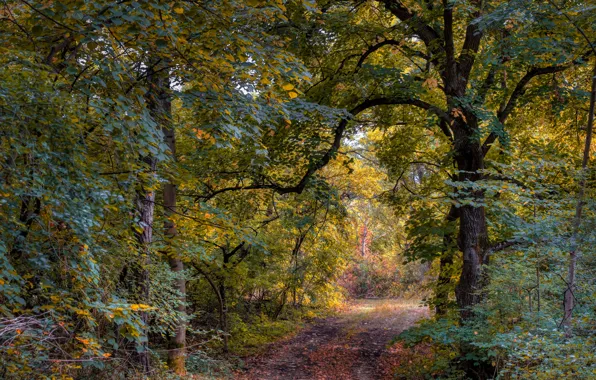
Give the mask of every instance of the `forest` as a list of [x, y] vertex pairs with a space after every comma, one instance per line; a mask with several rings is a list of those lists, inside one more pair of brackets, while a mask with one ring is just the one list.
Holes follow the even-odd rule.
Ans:
[[596, 1], [590, 0], [2, 0], [0, 7], [0, 379], [596, 379], [596, 176], [591, 158], [596, 96]]

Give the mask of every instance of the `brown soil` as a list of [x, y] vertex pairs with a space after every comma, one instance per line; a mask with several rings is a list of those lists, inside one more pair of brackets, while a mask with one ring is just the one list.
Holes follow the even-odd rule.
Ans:
[[418, 320], [428, 316], [428, 309], [402, 300], [361, 300], [353, 303], [337, 316], [320, 320], [305, 328], [292, 338], [272, 345], [261, 355], [247, 358], [246, 363], [247, 370], [236, 374], [235, 378], [239, 380], [267, 380], [354, 379], [364, 380], [373, 379], [392, 379], [392, 370], [386, 367], [383, 357], [390, 354], [387, 349], [391, 340], [401, 332], [410, 327]]

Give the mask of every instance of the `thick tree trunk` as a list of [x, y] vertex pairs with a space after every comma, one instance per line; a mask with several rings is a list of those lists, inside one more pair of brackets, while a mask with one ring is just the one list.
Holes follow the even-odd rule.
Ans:
[[[484, 207], [482, 205], [484, 201], [484, 193], [480, 190], [474, 190], [468, 187], [463, 189], [468, 192], [463, 196], [467, 202], [472, 200], [473, 204], [464, 204], [459, 208], [460, 222], [458, 238], [458, 244], [463, 256], [462, 270], [459, 283], [456, 288], [456, 296], [462, 320], [467, 320], [473, 315], [471, 308], [479, 302], [481, 289], [483, 284], [482, 275], [482, 267], [485, 262], [485, 255], [488, 245], [487, 227]], [[473, 119], [470, 124], [457, 127], [454, 144], [455, 158], [458, 168], [458, 178], [460, 182], [475, 182], [481, 179], [481, 171], [484, 167], [484, 159], [481, 145], [476, 133], [477, 129]], [[468, 119], [472, 119], [474, 115], [468, 115]]]
[[468, 320], [473, 314], [470, 308], [476, 305], [480, 299], [480, 291], [483, 284], [482, 275], [483, 255], [487, 245], [487, 237], [485, 212], [483, 207], [476, 207], [467, 205], [461, 208], [459, 239], [463, 257], [462, 269], [459, 283], [456, 288], [456, 295], [462, 320]]
[[574, 293], [576, 286], [576, 267], [578, 252], [578, 238], [582, 215], [584, 202], [587, 172], [590, 156], [591, 144], [594, 121], [594, 117], [596, 98], [596, 63], [595, 63], [591, 85], [591, 91], [587, 131], [582, 162], [582, 171], [579, 186], [579, 192], [574, 221], [573, 226], [573, 232], [571, 241], [570, 258], [568, 269], [567, 287], [564, 294], [564, 316], [563, 323], [569, 336], [571, 333], [571, 322], [573, 311], [575, 304], [575, 297]]
[[[461, 322], [470, 321], [474, 316], [473, 307], [480, 303], [482, 289], [485, 285], [485, 279], [483, 275], [483, 265], [487, 265], [488, 240], [487, 225], [484, 206], [484, 194], [482, 190], [476, 190], [467, 184], [476, 182], [482, 179], [482, 169], [484, 169], [484, 156], [478, 134], [478, 127], [474, 115], [466, 113], [467, 123], [456, 126], [454, 142], [455, 161], [458, 169], [458, 180], [463, 186], [459, 200], [462, 204], [459, 208], [459, 219], [458, 245], [463, 257], [460, 279], [455, 291]], [[495, 371], [489, 363], [479, 363], [466, 358], [478, 349], [466, 342], [462, 342], [461, 347], [460, 365], [466, 373], [467, 378], [488, 378], [488, 374]]]

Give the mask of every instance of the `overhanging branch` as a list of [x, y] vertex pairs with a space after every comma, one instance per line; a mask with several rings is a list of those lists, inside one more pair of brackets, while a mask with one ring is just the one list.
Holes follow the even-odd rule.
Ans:
[[[206, 201], [211, 199], [218, 195], [226, 192], [244, 190], [258, 190], [267, 189], [275, 191], [279, 194], [302, 193], [311, 177], [319, 170], [326, 166], [338, 153], [343, 138], [350, 119], [344, 118], [338, 124], [335, 130], [333, 142], [329, 148], [319, 160], [311, 162], [306, 172], [296, 186], [285, 186], [277, 184], [272, 181], [247, 185], [233, 186], [211, 191], [209, 194], [195, 196], [196, 199]], [[368, 99], [352, 109], [350, 113], [352, 117], [356, 116], [362, 112], [376, 106], [385, 105], [411, 105], [423, 109], [436, 115], [441, 121], [441, 125], [449, 124], [453, 119], [449, 115], [438, 107], [419, 99], [400, 96], [394, 97], [383, 97]], [[448, 138], [452, 137], [448, 128], [441, 128]]]

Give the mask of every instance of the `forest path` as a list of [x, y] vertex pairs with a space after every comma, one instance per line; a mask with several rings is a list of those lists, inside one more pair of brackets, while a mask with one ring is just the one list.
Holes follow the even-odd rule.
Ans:
[[247, 359], [246, 363], [247, 371], [237, 374], [235, 378], [239, 380], [271, 380], [275, 379], [292, 380], [356, 379], [361, 380], [393, 378], [389, 366], [385, 365], [388, 343], [402, 331], [412, 326], [418, 320], [428, 316], [428, 308], [420, 307], [418, 303], [401, 300], [384, 299], [382, 300], [359, 300], [352, 303], [342, 312], [336, 316], [320, 320], [305, 328], [292, 338], [273, 344], [262, 354]]

